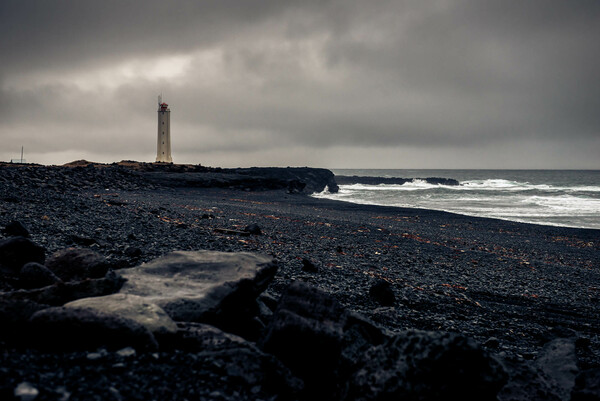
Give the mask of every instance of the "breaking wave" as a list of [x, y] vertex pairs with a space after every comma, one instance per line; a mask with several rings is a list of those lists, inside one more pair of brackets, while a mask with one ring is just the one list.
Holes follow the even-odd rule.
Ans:
[[474, 216], [498, 218], [514, 221], [550, 225], [600, 229], [600, 185], [595, 185], [600, 174], [584, 179], [580, 176], [574, 176], [570, 184], [566, 172], [560, 172], [560, 179], [552, 180], [550, 174], [546, 171], [543, 180], [533, 172], [530, 180], [522, 180], [524, 172], [519, 172], [521, 180], [510, 177], [500, 178], [496, 177], [471, 179], [465, 176], [458, 185], [448, 185], [432, 184], [419, 179], [401, 184], [380, 184], [376, 185], [362, 184], [341, 185], [338, 193], [334, 194], [323, 192], [312, 196], [363, 204], [432, 209]]

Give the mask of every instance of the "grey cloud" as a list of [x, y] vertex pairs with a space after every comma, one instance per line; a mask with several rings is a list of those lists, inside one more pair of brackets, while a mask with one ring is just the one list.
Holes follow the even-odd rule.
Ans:
[[[0, 94], [11, 101], [0, 109], [0, 119], [11, 128], [10, 135], [37, 141], [53, 151], [65, 146], [91, 151], [115, 152], [144, 141], [153, 134], [155, 95], [163, 88], [173, 110], [173, 135], [180, 134], [182, 150], [243, 152], [287, 147], [292, 149], [416, 147], [422, 149], [489, 149], [496, 146], [518, 149], [525, 141], [544, 142], [549, 153], [577, 139], [580, 148], [598, 149], [600, 130], [600, 80], [596, 79], [600, 64], [597, 40], [600, 35], [600, 4], [596, 1], [565, 2], [561, 1], [368, 1], [226, 1], [212, 2], [127, 2], [7, 1], [0, 3], [0, 34], [9, 40], [0, 41], [0, 51], [8, 56], [0, 67]], [[216, 83], [207, 78], [206, 66], [195, 58], [181, 77], [163, 78], [132, 77], [115, 88], [84, 89], [74, 84], [48, 82], [25, 89], [15, 83], [16, 76], [67, 76], [130, 60], [146, 60], [165, 55], [194, 55], [214, 49], [220, 64]], [[52, 134], [52, 140], [35, 137], [36, 127]], [[102, 143], [102, 131], [110, 132], [110, 140]], [[152, 139], [142, 147], [152, 153]]]
[[[123, 57], [141, 55], [185, 52], [200, 47], [218, 45], [224, 40], [234, 40], [237, 36], [263, 29], [260, 25], [276, 19], [284, 12], [295, 7], [283, 1], [237, 1], [233, 0], [211, 1], [122, 1], [115, 0], [99, 1], [83, 0], [74, 2], [69, 0], [49, 1], [30, 1], [6, 0], [0, 6], [0, 33], [4, 39], [0, 44], [0, 52], [14, 56], [5, 63], [5, 68], [36, 69], [42, 67], [55, 67], [75, 64], [108, 63]], [[303, 7], [310, 7], [312, 3], [322, 2], [303, 1]]]

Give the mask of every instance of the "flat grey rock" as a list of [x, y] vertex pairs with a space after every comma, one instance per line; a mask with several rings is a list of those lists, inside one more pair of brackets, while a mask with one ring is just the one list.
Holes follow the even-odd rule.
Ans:
[[177, 331], [177, 326], [173, 320], [167, 315], [163, 309], [156, 305], [139, 296], [128, 294], [113, 294], [105, 296], [81, 299], [65, 304], [65, 308], [83, 308], [92, 309], [110, 315], [115, 315], [126, 319], [130, 319], [142, 325], [154, 334], [175, 334]]
[[273, 279], [278, 267], [272, 257], [248, 253], [230, 253], [211, 251], [178, 251], [170, 253], [145, 264], [120, 272], [127, 281], [121, 289], [120, 293], [143, 297], [146, 301], [158, 305], [173, 319], [177, 321], [204, 322], [218, 319], [219, 315], [235, 314], [236, 310], [243, 309], [263, 291]]

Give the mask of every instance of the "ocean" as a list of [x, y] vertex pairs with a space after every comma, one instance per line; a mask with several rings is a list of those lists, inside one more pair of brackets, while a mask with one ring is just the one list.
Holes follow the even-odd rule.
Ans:
[[396, 185], [385, 184], [375, 185], [358, 184], [340, 185], [340, 192], [333, 194], [326, 191], [312, 196], [356, 203], [429, 209], [445, 211], [473, 216], [488, 217], [520, 222], [569, 227], [600, 229], [600, 170], [374, 170], [332, 169], [335, 175], [355, 176], [418, 178], [434, 177], [451, 178], [459, 181], [459, 186], [434, 185], [421, 181]]

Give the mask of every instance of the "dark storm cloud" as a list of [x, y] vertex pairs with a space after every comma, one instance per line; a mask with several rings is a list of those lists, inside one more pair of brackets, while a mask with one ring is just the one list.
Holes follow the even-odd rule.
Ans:
[[[7, 0], [0, 3], [0, 32], [5, 39], [0, 44], [1, 51], [12, 56], [4, 68], [36, 68], [54, 66], [62, 66], [68, 68], [73, 64], [108, 63], [122, 58], [141, 55], [186, 52], [199, 47], [216, 45], [251, 30], [296, 9], [285, 1], [241, 1], [231, 0], [209, 1], [120, 1], [116, 0], [98, 1], [83, 0], [31, 1]], [[323, 4], [327, 2], [309, 1], [302, 1], [302, 7], [310, 8], [312, 3]]]
[[[600, 80], [596, 79], [600, 64], [600, 3], [596, 1], [377, 1], [201, 1], [127, 1], [5, 1], [0, 4], [0, 50], [5, 57], [0, 67], [1, 97], [12, 101], [0, 109], [0, 118], [8, 128], [0, 133], [17, 141], [37, 138], [50, 152], [66, 147], [110, 154], [144, 141], [154, 127], [152, 110], [157, 92], [164, 89], [171, 104], [181, 146], [188, 152], [224, 151], [239, 152], [281, 148], [310, 150], [324, 147], [452, 149], [462, 156], [461, 149], [476, 148], [493, 155], [495, 147], [517, 152], [525, 144], [541, 143], [557, 151], [573, 141], [582, 149], [597, 149], [600, 132]], [[183, 66], [178, 74], [157, 77], [146, 71], [162, 57], [181, 57]], [[600, 167], [595, 159], [579, 160], [572, 152], [573, 164]], [[101, 72], [116, 67], [114, 83]], [[135, 72], [128, 75], [117, 68], [124, 63]], [[142, 147], [152, 153], [152, 141]]]

